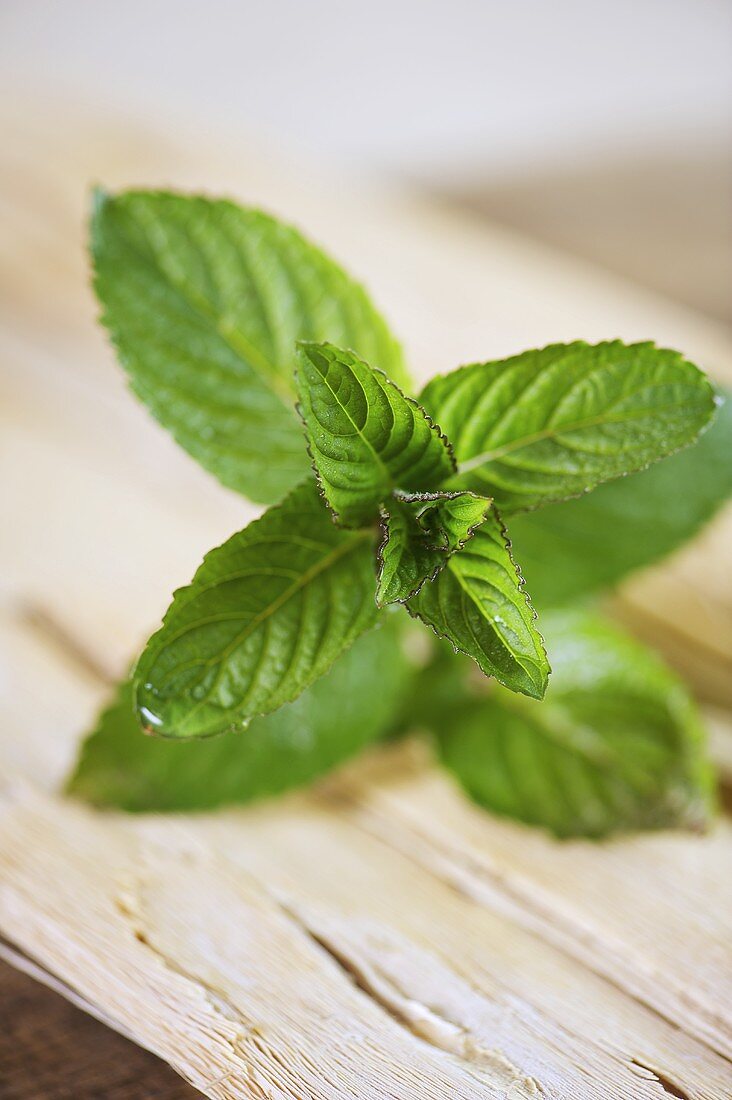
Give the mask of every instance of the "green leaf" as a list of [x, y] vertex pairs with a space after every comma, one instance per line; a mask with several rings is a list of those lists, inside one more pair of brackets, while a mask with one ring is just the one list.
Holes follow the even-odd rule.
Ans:
[[379, 606], [396, 602], [404, 602], [416, 595], [426, 580], [434, 578], [447, 561], [446, 551], [436, 547], [433, 540], [418, 523], [414, 501], [392, 498], [387, 509], [382, 507], [381, 531], [383, 536], [377, 553], [377, 584], [376, 599]]
[[483, 497], [469, 491], [455, 491], [423, 494], [419, 497], [405, 498], [426, 502], [418, 514], [418, 523], [433, 541], [434, 545], [451, 553], [460, 550], [473, 535], [475, 531], [486, 519], [492, 506], [491, 498]]
[[491, 501], [468, 492], [448, 493], [395, 494], [381, 510], [382, 540], [378, 550], [378, 568], [377, 603], [381, 605], [396, 602], [405, 602], [417, 594], [426, 580], [434, 578], [452, 554], [463, 547], [486, 517], [491, 506]]
[[245, 731], [223, 737], [178, 742], [143, 736], [135, 717], [131, 681], [122, 683], [110, 708], [101, 715], [95, 730], [83, 745], [78, 763], [67, 785], [68, 792], [98, 805], [110, 805], [133, 811], [162, 811], [208, 809], [227, 803], [242, 803], [306, 784], [387, 732], [409, 690], [412, 675], [391, 617], [385, 628], [369, 632], [335, 663], [332, 669], [297, 699], [265, 717], [253, 719]]
[[530, 351], [503, 361], [475, 364], [429, 382], [420, 398], [425, 408], [439, 423], [452, 442], [458, 462], [458, 475], [449, 486], [472, 489], [493, 497], [505, 513], [528, 510], [581, 494], [602, 482], [637, 470], [691, 443], [710, 420], [714, 407], [714, 392], [704, 375], [677, 352], [655, 348], [651, 343], [628, 345], [614, 341], [591, 346], [581, 342]]
[[732, 401], [728, 400], [719, 408], [711, 426], [692, 447], [641, 473], [602, 486], [586, 496], [511, 519], [511, 537], [536, 605], [540, 608], [560, 605], [613, 585], [630, 572], [658, 561], [694, 536], [732, 494]]
[[337, 656], [376, 621], [373, 532], [346, 532], [335, 527], [318, 494], [314, 481], [308, 481], [253, 523], [207, 555], [190, 585], [176, 592], [161, 629], [150, 640], [135, 669], [136, 701], [143, 725], [152, 732], [171, 737], [205, 736], [245, 726], [248, 720], [291, 701], [329, 668]]
[[435, 579], [424, 584], [417, 595], [406, 604], [408, 611], [450, 642], [454, 648], [472, 657], [486, 675], [493, 676], [508, 688], [537, 698], [544, 696], [550, 670], [542, 640], [535, 624], [536, 615], [524, 590], [522, 577], [511, 555], [510, 544], [499, 516], [493, 510], [465, 547], [451, 557], [446, 568], [439, 572]]
[[[541, 620], [552, 652], [553, 674], [547, 698], [540, 704], [495, 687], [486, 697], [467, 699], [468, 679], [455, 665], [446, 671], [449, 679], [436, 694], [430, 723], [437, 735], [443, 760], [477, 802], [494, 812], [549, 829], [558, 836], [602, 836], [619, 831], [673, 827], [701, 829], [707, 825], [714, 805], [712, 776], [705, 754], [704, 735], [697, 712], [683, 684], [653, 653], [599, 617], [576, 611], [546, 615]], [[425, 689], [437, 683], [436, 671], [425, 677]]]
[[259, 502], [271, 503], [302, 479], [307, 470], [300, 425], [294, 410], [294, 360], [296, 339], [329, 339], [350, 346], [399, 381], [408, 384], [399, 347], [362, 288], [296, 230], [259, 211], [240, 207], [229, 201], [159, 192], [131, 191], [114, 196], [97, 191], [91, 227], [91, 247], [95, 270], [95, 287], [111, 337], [135, 393], [187, 451], [228, 486]]
[[366, 525], [379, 517], [379, 506], [395, 489], [416, 490], [435, 488], [456, 470], [449, 443], [416, 402], [406, 396], [381, 370], [375, 370], [353, 353], [330, 344], [299, 343], [297, 378], [301, 414], [305, 424], [308, 446], [322, 491], [337, 520], [346, 526]]

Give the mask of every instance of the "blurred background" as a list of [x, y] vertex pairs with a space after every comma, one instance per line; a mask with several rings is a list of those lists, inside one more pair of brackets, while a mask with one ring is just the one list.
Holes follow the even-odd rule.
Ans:
[[268, 155], [283, 151], [364, 179], [408, 183], [598, 263], [730, 323], [732, 316], [732, 8], [731, 0], [552, 0], [450, 0], [372, 0], [367, 4], [338, 0], [127, 0], [122, 4], [89, 0], [4, 0], [0, 8], [0, 89], [4, 83], [6, 105], [39, 95], [65, 125], [64, 104], [81, 102], [99, 112], [140, 119], [169, 134], [200, 132], [223, 141], [255, 140]]

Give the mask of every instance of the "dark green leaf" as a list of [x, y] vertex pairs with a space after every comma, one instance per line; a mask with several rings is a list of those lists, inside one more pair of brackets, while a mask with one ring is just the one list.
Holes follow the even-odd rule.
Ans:
[[308, 783], [389, 730], [395, 714], [408, 691], [412, 674], [394, 627], [388, 622], [386, 628], [369, 632], [335, 663], [332, 669], [294, 701], [265, 717], [253, 719], [246, 730], [228, 736], [181, 742], [143, 736], [134, 714], [132, 682], [122, 684], [111, 707], [102, 714], [95, 730], [85, 743], [66, 790], [97, 805], [111, 805], [134, 811], [207, 809], [227, 803], [245, 802]]
[[627, 573], [657, 561], [694, 536], [732, 494], [732, 400], [727, 400], [717, 412], [712, 425], [693, 446], [638, 474], [602, 486], [586, 496], [511, 519], [511, 538], [538, 608], [560, 605], [619, 582]]
[[294, 405], [293, 371], [296, 339], [331, 339], [353, 348], [402, 383], [406, 381], [400, 349], [362, 288], [296, 230], [259, 211], [243, 208], [229, 201], [154, 192], [129, 192], [114, 196], [97, 193], [91, 239], [96, 291], [103, 308], [103, 318], [136, 393], [183, 447], [223, 483], [260, 502], [273, 502], [305, 476], [307, 461]]
[[692, 442], [709, 421], [715, 405], [712, 388], [702, 373], [676, 352], [657, 348], [649, 343], [626, 345], [616, 340], [592, 346], [579, 342], [531, 351], [503, 361], [470, 365], [428, 383], [420, 400], [452, 441], [460, 472], [450, 487], [469, 488], [493, 497], [505, 513], [528, 510], [581, 494], [602, 482], [638, 470]]
[[452, 493], [394, 494], [382, 509], [382, 539], [378, 552], [378, 572], [377, 601], [380, 605], [395, 602], [405, 602], [417, 594], [426, 580], [434, 578], [452, 554], [463, 547], [486, 517], [491, 506], [491, 501], [469, 492]]
[[143, 725], [152, 732], [171, 737], [203, 736], [243, 727], [248, 720], [291, 701], [329, 668], [337, 656], [376, 620], [373, 533], [340, 531], [333, 523], [312, 479], [293, 491], [284, 501], [207, 555], [189, 587], [177, 591], [161, 628], [150, 640], [136, 667], [137, 704]]
[[512, 690], [540, 699], [545, 692], [550, 669], [541, 637], [535, 625], [535, 613], [523, 588], [523, 581], [512, 557], [505, 529], [495, 511], [491, 511], [465, 547], [451, 557], [446, 567], [438, 573], [435, 579], [424, 584], [417, 595], [406, 604], [410, 614], [422, 620], [456, 649], [473, 658], [485, 674], [493, 677]]
[[448, 442], [418, 404], [409, 398], [381, 371], [375, 370], [353, 353], [329, 344], [299, 343], [297, 379], [301, 414], [304, 420], [309, 449], [321, 488], [338, 521], [349, 527], [368, 524], [378, 518], [380, 505], [395, 488], [414, 490], [435, 488], [456, 470]]
[[[559, 836], [601, 836], [617, 831], [670, 827], [704, 828], [713, 809], [712, 776], [705, 756], [704, 737], [698, 714], [683, 684], [654, 654], [600, 618], [578, 612], [545, 615], [541, 621], [552, 652], [553, 676], [546, 699], [541, 703], [518, 697], [496, 686], [483, 698], [466, 699], [467, 677], [455, 667], [445, 669], [449, 679], [434, 696], [430, 724], [437, 734], [443, 759], [476, 801], [490, 810], [547, 828]], [[437, 675], [434, 669], [425, 678], [424, 691], [436, 690]]]

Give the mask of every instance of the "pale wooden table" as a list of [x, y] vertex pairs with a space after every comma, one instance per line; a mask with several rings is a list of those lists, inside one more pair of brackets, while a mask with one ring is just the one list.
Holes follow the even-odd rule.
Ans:
[[[81, 242], [87, 183], [200, 186], [262, 203], [298, 222], [366, 280], [402, 335], [417, 375], [556, 339], [656, 336], [730, 379], [732, 347], [724, 329], [512, 236], [396, 195], [369, 194], [270, 160], [240, 141], [223, 152], [198, 135], [166, 136], [57, 110], [54, 119], [5, 117], [0, 152], [3, 257], [0, 278], [2, 330], [2, 691], [0, 829], [0, 926], [7, 956], [169, 1062], [207, 1096], [305, 1099], [548, 1098], [563, 1100], [729, 1097], [732, 1050], [732, 833], [724, 818], [707, 838], [668, 834], [593, 844], [562, 843], [472, 808], [417, 743], [374, 752], [311, 792], [244, 810], [203, 816], [135, 817], [91, 811], [56, 794], [82, 728], [165, 606], [171, 589], [189, 578], [204, 551], [244, 523], [254, 511], [198, 470], [130, 398], [94, 321]], [[715, 751], [730, 778], [730, 608], [729, 513], [703, 537], [700, 547], [627, 587], [621, 609], [684, 665], [704, 698], [715, 701]]]

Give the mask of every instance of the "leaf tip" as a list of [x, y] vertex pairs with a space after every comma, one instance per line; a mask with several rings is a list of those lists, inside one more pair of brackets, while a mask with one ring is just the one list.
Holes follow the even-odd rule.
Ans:
[[539, 662], [533, 667], [527, 667], [523, 665], [524, 676], [521, 682], [513, 681], [508, 683], [501, 677], [495, 677], [503, 686], [528, 698], [541, 702], [545, 697], [549, 685], [549, 681], [552, 670], [548, 660], [542, 637], [542, 652], [543, 660]]
[[529, 697], [541, 702], [545, 697], [548, 688], [551, 669], [547, 664], [546, 672], [542, 671], [542, 677], [537, 681], [530, 680], [530, 685], [526, 692]]
[[327, 350], [331, 349], [333, 346], [326, 341], [304, 340], [296, 340], [295, 345], [296, 359], [302, 363], [310, 363], [317, 366], [314, 355], [318, 353], [322, 354]]

